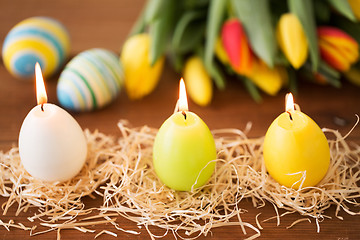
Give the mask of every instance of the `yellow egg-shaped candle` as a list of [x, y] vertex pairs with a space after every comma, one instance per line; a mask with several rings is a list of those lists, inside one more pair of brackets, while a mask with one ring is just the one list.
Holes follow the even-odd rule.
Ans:
[[186, 110], [181, 110], [175, 113], [166, 120], [161, 127], [155, 139], [153, 151], [153, 161], [156, 174], [163, 183], [174, 190], [183, 191], [189, 191], [205, 184], [209, 179], [214, 171], [215, 166], [216, 152], [215, 142], [209, 129], [199, 116]]
[[305, 114], [297, 110], [290, 108], [275, 119], [269, 128], [265, 136], [263, 152], [266, 169], [273, 178], [282, 185], [296, 189], [303, 187], [314, 186], [320, 182], [327, 172], [330, 162], [330, 154], [328, 142], [324, 134], [318, 125], [309, 117]]

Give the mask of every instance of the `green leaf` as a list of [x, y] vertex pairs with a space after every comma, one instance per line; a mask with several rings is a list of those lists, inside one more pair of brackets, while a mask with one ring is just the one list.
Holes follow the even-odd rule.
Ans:
[[299, 19], [303, 27], [308, 40], [310, 56], [313, 70], [315, 71], [318, 69], [319, 59], [319, 54], [317, 36], [315, 21], [312, 0], [288, 0], [288, 4], [291, 12], [295, 14]]
[[218, 89], [223, 90], [225, 89], [225, 78], [221, 70], [220, 66], [214, 62], [213, 61], [210, 69], [208, 69], [206, 68], [210, 75], [213, 79]]
[[146, 27], [145, 20], [145, 11], [146, 7], [144, 7], [141, 12], [132, 28], [129, 34], [129, 37], [143, 32], [145, 31], [145, 25]]
[[[212, 61], [211, 60], [210, 65], [203, 64], [205, 65], [206, 72], [207, 71], [215, 83], [216, 87], [221, 90], [224, 90], [225, 88], [225, 79], [224, 75], [221, 70], [220, 66], [214, 61]], [[205, 63], [205, 58], [204, 51], [203, 47], [199, 45], [196, 49], [196, 53]]]
[[320, 61], [319, 69], [319, 73], [324, 76], [328, 83], [333, 86], [339, 88], [341, 87], [341, 82], [340, 80], [341, 74], [337, 71], [324, 62], [322, 61]]
[[279, 65], [287, 67], [290, 66], [289, 60], [286, 57], [281, 51], [278, 51], [278, 52], [275, 57], [274, 60], [275, 65]]
[[164, 9], [166, 12], [166, 8], [164, 8], [164, 0], [148, 0], [148, 2], [147, 2], [144, 14], [144, 19], [145, 23], [149, 24], [153, 22], [163, 11]]
[[315, 82], [319, 82], [314, 78], [316, 78], [316, 74], [320, 75], [326, 82], [333, 86], [338, 88], [341, 87], [341, 83], [340, 79], [341, 75], [338, 71], [334, 69], [323, 61], [320, 61], [318, 70], [315, 74], [312, 70], [310, 65], [311, 65], [309, 61], [307, 61], [303, 66], [303, 71], [302, 72], [308, 80]]
[[182, 1], [184, 5], [185, 9], [194, 9], [207, 7], [209, 4], [209, 0], [182, 0]]
[[326, 79], [328, 83], [334, 87], [339, 88], [341, 88], [342, 85], [340, 80], [339, 78], [335, 78], [333, 77], [327, 76]]
[[357, 20], [354, 14], [350, 5], [347, 0], [328, 0], [328, 1], [333, 7], [334, 8], [344, 16], [351, 20], [355, 22]]
[[200, 20], [206, 16], [205, 12], [193, 11], [186, 11], [180, 19], [177, 24], [173, 35], [172, 44], [173, 50], [177, 53], [184, 53], [192, 50], [199, 44], [202, 39], [204, 35], [205, 29], [205, 22]]
[[208, 13], [206, 31], [205, 46], [205, 50], [204, 63], [207, 69], [211, 69], [214, 55], [214, 49], [217, 38], [219, 36], [219, 32], [224, 19], [225, 14], [226, 10], [227, 0], [211, 0], [208, 9]]
[[292, 67], [288, 67], [290, 68], [287, 68], [287, 72], [289, 81], [289, 89], [292, 93], [296, 95], [298, 91], [297, 86], [297, 80], [295, 71]]
[[150, 26], [150, 30], [149, 32], [151, 40], [150, 53], [149, 58], [150, 56], [150, 62], [152, 66], [165, 52], [169, 36], [172, 31], [174, 27], [176, 11], [176, 0], [162, 0], [163, 8], [167, 10], [162, 12], [153, 22]]
[[262, 98], [258, 89], [256, 85], [249, 79], [245, 77], [242, 77], [243, 82], [247, 90], [253, 99], [258, 103], [260, 103], [262, 100]]
[[339, 72], [333, 68], [323, 61], [320, 61], [319, 70], [319, 72], [321, 72], [327, 75], [327, 76], [331, 76], [336, 78], [340, 78], [340, 76], [341, 76]]
[[329, 4], [327, 2], [316, 0], [317, 1], [313, 1], [313, 4], [315, 16], [316, 18], [319, 22], [328, 23], [330, 19], [331, 11]]
[[175, 72], [180, 73], [183, 69], [185, 61], [185, 56], [181, 54], [176, 53], [173, 51], [172, 50], [169, 54], [170, 62], [172, 65], [175, 71]]
[[241, 0], [243, 1], [236, 0], [232, 0], [232, 4], [234, 8], [235, 12], [237, 16], [242, 22], [244, 26], [250, 41], [250, 44], [255, 53], [264, 61], [266, 62], [268, 66], [273, 67], [274, 65], [274, 58], [276, 54], [277, 50], [277, 45], [274, 30], [272, 23], [269, 5], [269, 0]]

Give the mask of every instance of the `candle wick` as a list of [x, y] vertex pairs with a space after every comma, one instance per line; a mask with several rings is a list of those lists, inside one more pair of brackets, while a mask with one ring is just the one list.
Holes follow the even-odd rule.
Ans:
[[187, 118], [185, 111], [182, 111], [182, 113], [184, 116], [184, 117], [186, 121], [186, 116]]
[[288, 111], [287, 112], [289, 115], [291, 122], [293, 119], [291, 113]]
[[41, 107], [41, 109], [44, 113], [44, 106], [43, 108], [44, 104], [42, 102]]

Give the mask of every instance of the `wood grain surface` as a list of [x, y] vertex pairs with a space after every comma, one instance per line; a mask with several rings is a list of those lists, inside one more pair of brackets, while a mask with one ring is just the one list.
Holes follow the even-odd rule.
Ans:
[[[12, 0], [0, 0], [0, 43], [2, 44], [7, 33], [19, 21], [32, 16], [48, 16], [56, 18], [65, 24], [70, 31], [72, 42], [72, 56], [93, 47], [103, 47], [119, 53], [127, 34], [144, 4], [143, 0], [105, 0], [101, 1], [89, 0], [67, 0], [59, 1], [37, 0], [28, 1]], [[92, 112], [72, 114], [82, 127], [92, 130], [98, 129], [107, 134], [118, 136], [116, 124], [121, 119], [127, 119], [133, 127], [145, 125], [158, 128], [166, 118], [172, 114], [178, 95], [178, 81], [182, 75], [173, 72], [170, 66], [166, 65], [159, 85], [151, 95], [139, 101], [129, 101], [124, 90], [109, 107]], [[226, 91], [215, 91], [212, 104], [208, 107], [199, 107], [190, 101], [190, 109], [202, 117], [210, 129], [227, 128], [235, 128], [244, 129], [248, 122], [253, 123], [249, 137], [259, 137], [264, 135], [269, 125], [284, 110], [284, 98], [286, 90], [281, 91], [276, 97], [264, 96], [264, 102], [258, 105], [249, 96], [241, 82], [228, 78]], [[356, 121], [356, 114], [360, 114], [360, 89], [344, 81], [341, 89], [300, 81], [299, 94], [294, 98], [303, 111], [313, 118], [320, 126], [339, 130], [344, 135], [350, 130]], [[0, 151], [6, 151], [16, 145], [21, 124], [27, 113], [36, 103], [34, 84], [13, 78], [7, 71], [1, 60], [0, 69]], [[350, 216], [343, 212], [339, 215], [345, 217], [343, 221], [334, 217], [335, 208], [332, 207], [325, 213], [333, 219], [325, 219], [321, 224], [321, 232], [317, 234], [315, 222], [303, 222], [290, 229], [285, 228], [302, 216], [295, 214], [282, 218], [280, 226], [276, 226], [276, 220], [264, 223], [260, 239], [334, 239], [339, 240], [360, 239], [360, 216]], [[239, 226], [232, 226], [215, 229], [207, 237], [201, 235], [200, 239], [243, 239], [255, 233], [249, 229], [247, 236], [243, 234]], [[275, 215], [272, 205], [268, 204], [260, 209], [253, 208], [251, 202], [245, 200], [240, 203], [240, 207], [249, 211], [242, 215], [243, 220], [255, 224], [255, 216], [261, 212], [259, 219], [262, 220]], [[120, 238], [137, 239], [149, 239], [145, 229], [140, 229], [133, 223], [118, 216], [117, 221], [123, 229], [138, 230], [142, 233], [137, 236], [116, 231], [109, 225], [93, 226], [99, 231], [105, 229], [115, 231]], [[36, 212], [35, 208], [26, 213], [15, 216], [16, 206], [13, 206], [7, 214], [0, 217], [4, 223], [12, 219], [30, 226], [27, 218]], [[29, 232], [13, 229], [9, 232], [0, 226], [0, 239], [29, 239]], [[62, 230], [62, 239], [93, 239], [96, 233], [84, 233], [74, 230]], [[58, 74], [47, 81], [47, 87], [49, 102], [58, 104], [56, 97], [56, 83]], [[356, 127], [347, 140], [360, 144], [360, 127]], [[103, 202], [100, 198], [93, 200], [85, 196], [84, 200], [87, 206], [98, 206]], [[56, 232], [52, 232], [33, 237], [33, 239], [56, 239]], [[153, 232], [160, 235], [164, 232], [153, 227]], [[113, 239], [111, 236], [103, 235], [98, 239]], [[172, 235], [168, 234], [166, 238], [173, 239]], [[6, 198], [0, 198], [0, 203], [4, 202]]]

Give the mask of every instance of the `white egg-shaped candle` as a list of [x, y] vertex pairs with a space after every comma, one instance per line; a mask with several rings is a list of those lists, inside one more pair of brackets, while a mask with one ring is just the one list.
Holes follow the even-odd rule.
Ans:
[[85, 163], [87, 155], [87, 145], [85, 136], [80, 126], [72, 116], [64, 110], [56, 105], [47, 103], [46, 93], [41, 73], [40, 67], [37, 63], [36, 70], [36, 84], [38, 105], [33, 108], [24, 119], [19, 136], [19, 151], [22, 164], [28, 173], [37, 178], [49, 182], [69, 180], [79, 173]]

